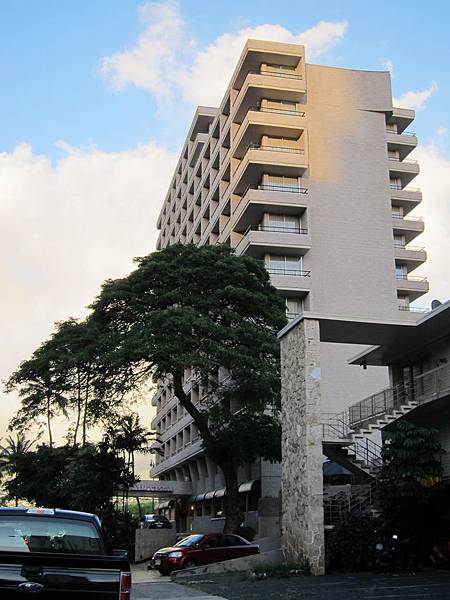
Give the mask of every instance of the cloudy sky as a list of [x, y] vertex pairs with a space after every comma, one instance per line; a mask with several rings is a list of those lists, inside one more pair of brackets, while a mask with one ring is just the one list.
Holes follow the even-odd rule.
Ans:
[[[3, 380], [51, 332], [53, 321], [81, 315], [105, 278], [121, 276], [130, 270], [132, 257], [153, 251], [156, 238], [155, 221], [196, 104], [217, 105], [245, 40], [249, 37], [306, 44], [307, 60], [336, 66], [391, 71], [396, 104], [418, 110], [414, 128], [422, 143], [416, 154], [423, 170], [417, 181], [425, 196], [419, 214], [427, 220], [427, 232], [416, 242], [428, 246], [429, 260], [422, 272], [430, 278], [431, 293], [419, 303], [426, 306], [432, 297], [450, 298], [450, 270], [448, 234], [450, 223], [450, 84], [448, 61], [450, 48], [447, 26], [450, 15], [449, 3], [432, 0], [425, 4], [403, 0], [377, 2], [318, 0], [314, 2], [256, 0], [219, 2], [202, 0], [151, 2], [96, 0], [0, 0], [0, 273], [2, 294], [0, 376]], [[17, 405], [14, 398], [2, 396], [0, 434]]]

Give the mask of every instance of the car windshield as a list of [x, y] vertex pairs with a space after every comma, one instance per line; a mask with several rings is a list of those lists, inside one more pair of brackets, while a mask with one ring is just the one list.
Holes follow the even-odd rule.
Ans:
[[183, 539], [174, 545], [177, 546], [186, 547], [193, 546], [199, 543], [204, 539], [204, 535], [192, 535], [188, 537]]
[[80, 554], [105, 554], [105, 548], [97, 530], [93, 524], [83, 521], [55, 518], [49, 518], [41, 516], [6, 515], [0, 517], [0, 551], [15, 552], [46, 552]]

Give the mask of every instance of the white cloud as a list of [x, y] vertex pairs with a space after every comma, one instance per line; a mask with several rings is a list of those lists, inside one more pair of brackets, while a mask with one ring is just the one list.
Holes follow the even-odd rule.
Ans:
[[423, 194], [423, 200], [417, 211], [425, 220], [425, 232], [413, 244], [426, 246], [428, 256], [427, 262], [412, 274], [427, 276], [430, 283], [430, 293], [418, 300], [417, 304], [423, 306], [429, 306], [433, 298], [437, 298], [442, 301], [450, 299], [450, 264], [448, 234], [448, 228], [450, 221], [450, 160], [443, 154], [439, 150], [435, 143], [417, 148], [415, 156], [419, 161], [421, 169], [420, 175], [414, 180], [414, 185], [421, 187]]
[[306, 44], [307, 59], [317, 58], [340, 42], [347, 29], [347, 21], [335, 22], [322, 21], [304, 32], [295, 33], [277, 24], [265, 24], [254, 27], [248, 27], [221, 35], [212, 43], [205, 48], [198, 50], [179, 11], [178, 4], [171, 0], [160, 4], [146, 4], [141, 10], [145, 15], [146, 28], [134, 46], [123, 52], [102, 59], [100, 70], [103, 77], [110, 81], [119, 90], [130, 84], [145, 89], [155, 95], [160, 101], [169, 98], [171, 91], [179, 90], [184, 99], [195, 104], [218, 105], [240, 54], [247, 39], [252, 38], [291, 43]]
[[427, 101], [431, 96], [434, 92], [438, 90], [438, 86], [436, 81], [432, 81], [432, 82], [429, 88], [423, 90], [413, 91], [409, 91], [404, 94], [398, 98], [393, 98], [393, 105], [397, 107], [414, 109], [416, 110], [420, 110], [425, 107]]
[[394, 66], [392, 61], [388, 58], [383, 61], [383, 65], [387, 71], [389, 71], [391, 75], [391, 77], [393, 77], [394, 71]]
[[175, 61], [176, 53], [184, 36], [185, 24], [179, 12], [177, 3], [171, 0], [160, 4], [146, 3], [140, 7], [139, 12], [141, 19], [146, 25], [144, 32], [140, 35], [135, 45], [124, 51], [102, 59], [99, 70], [104, 79], [108, 80], [116, 90], [120, 90], [131, 84], [149, 91], [162, 101], [170, 98], [170, 71], [176, 68]]
[[[107, 153], [94, 148], [85, 151], [58, 143], [69, 152], [53, 166], [47, 156], [34, 154], [29, 144], [18, 144], [12, 153], [0, 153], [0, 277], [2, 292], [2, 310], [0, 314], [0, 337], [4, 351], [0, 359], [0, 380], [7, 378], [20, 361], [26, 358], [51, 331], [53, 322], [71, 316], [82, 316], [84, 306], [92, 302], [104, 278], [122, 276], [132, 268], [132, 257], [146, 254], [154, 249], [156, 237], [156, 221], [175, 163], [175, 156], [152, 141], [130, 151]], [[8, 419], [17, 407], [17, 401], [12, 395], [1, 399], [0, 430], [6, 428]]]
[[438, 139], [441, 139], [446, 137], [448, 133], [448, 128], [443, 127], [439, 127], [436, 132], [437, 134]]

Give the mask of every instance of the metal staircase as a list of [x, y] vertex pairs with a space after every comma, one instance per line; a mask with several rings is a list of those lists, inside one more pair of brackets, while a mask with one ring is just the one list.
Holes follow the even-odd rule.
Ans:
[[409, 384], [402, 383], [384, 390], [360, 401], [341, 413], [323, 415], [322, 429], [323, 435], [323, 452], [327, 457], [370, 482], [376, 478], [382, 463], [381, 430], [397, 420], [406, 416], [423, 404], [450, 396], [450, 366], [445, 364], [434, 369], [415, 376]]

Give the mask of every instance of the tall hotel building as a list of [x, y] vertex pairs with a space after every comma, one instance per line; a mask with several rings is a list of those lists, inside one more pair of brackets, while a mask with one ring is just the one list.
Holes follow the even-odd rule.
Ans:
[[[219, 108], [201, 107], [197, 109], [158, 220], [158, 250], [174, 243], [228, 244], [239, 254], [247, 254], [264, 261], [274, 286], [285, 300], [287, 317], [293, 318], [303, 310], [327, 315], [381, 319], [417, 319], [410, 303], [428, 291], [428, 281], [410, 274], [427, 259], [424, 249], [409, 245], [423, 230], [423, 220], [408, 215], [421, 201], [421, 191], [408, 186], [420, 170], [416, 161], [406, 158], [417, 145], [416, 136], [405, 131], [414, 118], [414, 111], [393, 107], [389, 73], [352, 70], [305, 63], [304, 47], [297, 45], [248, 40]], [[181, 525], [199, 530], [219, 527], [224, 484], [220, 471], [203, 453], [197, 429], [172, 393], [170, 385], [161, 381], [152, 403], [158, 410], [151, 426], [160, 433], [161, 443], [151, 475], [162, 480], [193, 482], [187, 523]], [[337, 413], [358, 400], [387, 386], [385, 368], [373, 367], [367, 372], [346, 363], [359, 349], [354, 346], [323, 344], [321, 383], [324, 413]], [[240, 469], [241, 489], [247, 522], [264, 535], [277, 525], [281, 467], [262, 462]], [[204, 391], [191, 381], [190, 372], [185, 372], [185, 384], [195, 402], [201, 402]]]

